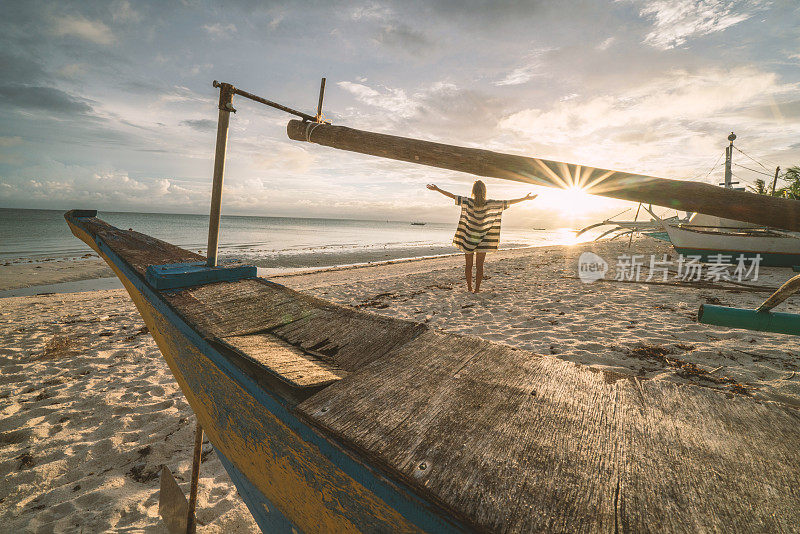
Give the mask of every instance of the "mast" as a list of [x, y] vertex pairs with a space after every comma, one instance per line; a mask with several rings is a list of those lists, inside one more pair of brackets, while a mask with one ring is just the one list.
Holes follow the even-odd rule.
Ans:
[[732, 164], [733, 142], [737, 136], [732, 132], [727, 138], [730, 142], [730, 143], [726, 150], [725, 173], [723, 186], [727, 189], [731, 189], [733, 185], [732, 178], [732, 169], [731, 171]]
[[463, 172], [484, 177], [491, 177], [565, 189], [578, 188], [588, 193], [648, 204], [653, 204], [681, 211], [696, 212], [788, 230], [800, 231], [800, 202], [766, 195], [757, 195], [694, 181], [673, 180], [638, 174], [582, 166], [574, 164], [444, 144], [377, 133], [322, 123], [292, 120], [287, 125], [287, 136], [293, 140], [311, 142], [334, 148], [391, 159]]
[[215, 80], [215, 87], [219, 87], [220, 91], [218, 108], [219, 112], [213, 177], [211, 206], [210, 210], [207, 252], [207, 267], [217, 267], [217, 262], [219, 229], [221, 214], [221, 203], [224, 171], [230, 113], [235, 111], [232, 104], [234, 89], [232, 85], [226, 83], [218, 84]]

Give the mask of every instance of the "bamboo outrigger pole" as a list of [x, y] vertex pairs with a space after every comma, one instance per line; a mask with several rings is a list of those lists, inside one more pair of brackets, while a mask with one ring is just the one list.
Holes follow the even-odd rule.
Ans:
[[696, 212], [788, 230], [800, 231], [800, 201], [755, 194], [718, 187], [705, 183], [667, 179], [644, 175], [589, 167], [560, 162], [394, 136], [316, 122], [290, 120], [287, 126], [287, 135], [294, 140], [311, 142], [334, 148], [392, 159], [458, 171], [485, 177], [491, 177], [560, 188], [579, 188], [588, 193], [637, 202], [652, 204], [683, 211]]

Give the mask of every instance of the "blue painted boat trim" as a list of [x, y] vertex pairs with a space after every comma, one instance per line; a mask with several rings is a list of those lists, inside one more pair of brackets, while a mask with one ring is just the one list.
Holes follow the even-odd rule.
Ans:
[[219, 450], [215, 448], [215, 452], [234, 483], [238, 491], [254, 518], [259, 527], [264, 533], [279, 532], [292, 532], [294, 524], [280, 512], [279, 508], [263, 495], [231, 461]]
[[146, 270], [146, 281], [153, 287], [159, 290], [176, 289], [216, 282], [235, 281], [247, 278], [255, 278], [257, 274], [257, 267], [250, 265], [241, 265], [229, 266], [221, 265], [213, 267], [207, 266], [205, 262], [190, 262], [188, 263], [178, 263], [148, 266]]
[[238, 383], [255, 399], [304, 440], [316, 446], [320, 452], [345, 473], [386, 503], [401, 515], [424, 531], [431, 532], [454, 533], [472, 530], [451, 517], [434, 513], [433, 504], [418, 497], [410, 487], [400, 481], [390, 480], [386, 475], [378, 474], [375, 469], [357, 461], [344, 451], [344, 446], [330, 438], [324, 437], [289, 411], [286, 401], [269, 393], [257, 385], [255, 381], [244, 373], [214, 348], [169, 307], [153, 289], [100, 239], [92, 236], [98, 247], [117, 267], [143, 296], [192, 343], [225, 374]]

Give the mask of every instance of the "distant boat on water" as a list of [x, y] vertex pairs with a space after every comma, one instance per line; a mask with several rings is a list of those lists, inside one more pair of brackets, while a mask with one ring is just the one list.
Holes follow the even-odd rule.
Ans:
[[413, 226], [423, 226], [427, 224], [424, 222], [411, 222], [410, 224]]

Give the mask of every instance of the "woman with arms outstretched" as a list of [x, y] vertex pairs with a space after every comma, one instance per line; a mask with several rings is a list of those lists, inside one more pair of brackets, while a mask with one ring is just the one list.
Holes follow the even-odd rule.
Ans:
[[483, 269], [486, 252], [497, 250], [499, 242], [502, 212], [512, 204], [536, 198], [537, 195], [529, 194], [521, 198], [503, 201], [487, 200], [485, 184], [480, 180], [476, 180], [473, 186], [471, 197], [462, 197], [443, 190], [434, 184], [428, 184], [427, 188], [440, 193], [455, 200], [456, 204], [462, 208], [458, 226], [452, 243], [465, 253], [465, 277], [468, 291], [473, 292], [472, 275], [473, 255], [475, 255], [476, 273], [474, 292], [478, 294], [483, 276]]

